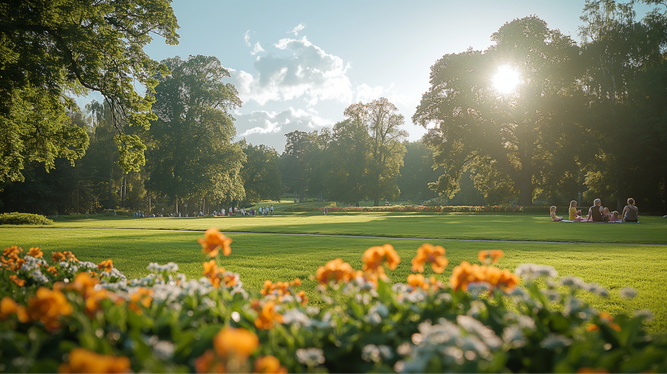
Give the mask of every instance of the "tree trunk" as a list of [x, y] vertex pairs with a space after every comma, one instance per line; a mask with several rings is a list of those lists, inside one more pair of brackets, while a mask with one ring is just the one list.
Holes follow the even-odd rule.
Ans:
[[518, 185], [520, 193], [520, 206], [532, 206], [532, 200], [533, 186], [531, 180], [531, 175], [529, 174], [520, 176]]

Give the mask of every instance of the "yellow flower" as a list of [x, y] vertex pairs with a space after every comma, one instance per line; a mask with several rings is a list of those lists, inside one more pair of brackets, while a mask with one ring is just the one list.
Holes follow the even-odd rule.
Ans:
[[43, 253], [39, 247], [31, 247], [29, 251], [28, 250], [27, 255], [37, 258], [39, 258], [43, 257]]
[[214, 338], [213, 343], [215, 351], [219, 356], [225, 359], [235, 359], [240, 361], [244, 361], [259, 347], [259, 340], [256, 334], [243, 328], [223, 327]]
[[277, 373], [275, 374], [287, 373], [287, 369], [283, 366], [280, 365], [280, 361], [276, 357], [269, 355], [257, 358], [254, 363], [254, 372], [257, 373]]
[[209, 228], [205, 233], [205, 237], [197, 240], [202, 246], [202, 252], [210, 257], [216, 257], [218, 254], [218, 249], [222, 248], [224, 256], [229, 256], [231, 253], [231, 249], [230, 244], [232, 243], [232, 239], [227, 237], [223, 234], [219, 232], [217, 228]]
[[67, 363], [62, 363], [59, 368], [59, 373], [127, 373], [130, 369], [130, 361], [126, 356], [117, 357], [113, 356], [101, 355], [83, 348], [74, 348], [69, 354], [69, 359]]
[[416, 256], [412, 260], [412, 271], [417, 272], [423, 272], [425, 263], [430, 263], [434, 272], [439, 274], [443, 272], [449, 261], [445, 257], [445, 249], [440, 246], [436, 246], [426, 243], [418, 248]]
[[259, 312], [258, 316], [255, 320], [255, 326], [259, 329], [267, 330], [272, 328], [274, 326], [274, 322], [282, 323], [283, 321], [282, 315], [278, 314], [275, 309], [276, 304], [272, 301], [266, 301]]
[[320, 284], [324, 284], [325, 285], [332, 281], [335, 281], [335, 283], [346, 282], [353, 278], [355, 274], [354, 270], [349, 263], [345, 263], [342, 259], [339, 258], [334, 260], [330, 261], [326, 264], [318, 269], [316, 273], [316, 278]]

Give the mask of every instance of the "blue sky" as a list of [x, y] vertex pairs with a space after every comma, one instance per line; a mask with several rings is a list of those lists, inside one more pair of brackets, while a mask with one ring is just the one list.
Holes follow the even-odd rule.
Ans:
[[504, 24], [518, 18], [535, 15], [546, 21], [550, 29], [558, 29], [577, 40], [584, 0], [543, 1], [539, 0], [486, 1], [392, 1], [257, 1], [175, 0], [172, 5], [180, 27], [180, 44], [170, 47], [157, 37], [145, 50], [153, 59], [160, 60], [178, 55], [185, 59], [190, 55], [215, 55], [233, 76], [227, 81], [234, 83], [244, 104], [233, 113], [236, 119], [237, 139], [245, 138], [249, 143], [270, 145], [282, 153], [285, 141], [284, 134], [294, 130], [311, 131], [344, 120], [343, 111], [349, 104], [387, 97], [405, 117], [405, 128], [410, 134], [410, 140], [418, 140], [426, 130], [412, 124], [411, 118], [422, 95], [428, 88], [430, 66], [444, 54], [458, 53], [470, 48], [482, 50], [491, 45], [490, 36]]

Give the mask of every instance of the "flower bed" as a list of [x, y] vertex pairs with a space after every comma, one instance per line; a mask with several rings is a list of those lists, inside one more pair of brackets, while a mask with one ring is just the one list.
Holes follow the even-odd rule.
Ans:
[[397, 205], [395, 206], [379, 206], [357, 207], [299, 207], [285, 207], [283, 211], [290, 212], [322, 212], [325, 208], [329, 212], [411, 212], [434, 213], [461, 212], [521, 212], [544, 213], [548, 214], [550, 208], [546, 206], [532, 206], [528, 207], [514, 206], [433, 206], [411, 205]]
[[[584, 291], [607, 297], [608, 290], [575, 277], [560, 277], [552, 267], [523, 264], [513, 273], [494, 266], [502, 257], [502, 251], [481, 251], [475, 265], [465, 261], [454, 268], [448, 283], [421, 274], [427, 265], [439, 274], [449, 265], [442, 247], [423, 244], [412, 260], [412, 273], [404, 283], [390, 283], [387, 275], [401, 260], [391, 245], [371, 247], [363, 255], [363, 267], [359, 271], [337, 258], [320, 267], [314, 277], [325, 306], [311, 306], [298, 278], [290, 282], [266, 281], [263, 290], [245, 290], [239, 276], [222, 268], [224, 256], [231, 255], [231, 239], [211, 228], [200, 241], [205, 258], [201, 280], [187, 280], [174, 263], [149, 265], [146, 278], [129, 280], [107, 260], [97, 264], [78, 260], [72, 252], [54, 253], [49, 264], [38, 247], [25, 251], [17, 247], [5, 248], [2, 258], [0, 297], [0, 371], [13, 372], [342, 372], [507, 372], [622, 372], [667, 372], [667, 338], [646, 334], [641, 323], [652, 316], [649, 311], [639, 311], [633, 316], [612, 316], [592, 308], [576, 296]], [[623, 289], [624, 297], [634, 297], [633, 289]]]

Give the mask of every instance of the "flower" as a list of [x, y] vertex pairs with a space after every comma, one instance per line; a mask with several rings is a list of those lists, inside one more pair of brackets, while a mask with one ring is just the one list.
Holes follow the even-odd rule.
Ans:
[[330, 261], [326, 264], [318, 269], [316, 273], [316, 278], [320, 284], [324, 284], [325, 285], [332, 281], [335, 281], [335, 283], [343, 282], [347, 282], [355, 276], [355, 272], [349, 263], [345, 263], [342, 259], [339, 258], [334, 260]]
[[25, 282], [25, 280], [18, 278], [19, 277], [15, 274], [11, 275], [10, 275], [9, 279], [13, 282], [20, 287], [23, 287]]
[[217, 257], [219, 248], [222, 248], [224, 256], [229, 256], [231, 253], [231, 249], [230, 244], [232, 243], [232, 239], [227, 237], [223, 234], [219, 232], [217, 228], [209, 228], [205, 233], [205, 237], [197, 240], [202, 246], [202, 252], [210, 257]]
[[412, 271], [424, 272], [424, 264], [430, 263], [434, 272], [439, 274], [443, 272], [445, 268], [448, 264], [448, 260], [444, 257], [445, 253], [445, 249], [440, 246], [434, 246], [425, 242], [423, 245], [418, 248], [416, 256], [412, 260]]
[[224, 363], [217, 361], [215, 355], [214, 351], [209, 349], [204, 352], [204, 354], [196, 359], [194, 365], [197, 373], [212, 373], [210, 372], [219, 373], [227, 373]]
[[456, 290], [467, 290], [468, 284], [476, 282], [484, 282], [488, 283], [492, 286], [505, 290], [511, 289], [519, 283], [518, 275], [510, 273], [507, 269], [503, 270], [493, 267], [475, 265], [471, 265], [464, 260], [460, 265], [455, 268], [450, 279], [450, 285]]
[[34, 258], [39, 258], [43, 257], [43, 253], [39, 247], [31, 247], [27, 254], [29, 256], [36, 257]]
[[504, 254], [502, 250], [485, 250], [479, 252], [478, 257], [479, 261], [483, 263], [488, 263], [489, 262], [496, 263], [498, 262], [500, 257], [503, 257]]
[[325, 362], [325, 358], [322, 349], [316, 348], [309, 348], [305, 349], [301, 348], [302, 349], [297, 349], [296, 353], [297, 359], [300, 363], [311, 367], [316, 366]]
[[626, 299], [632, 299], [637, 296], [637, 290], [633, 288], [629, 287], [623, 287], [619, 292], [620, 297]]
[[255, 326], [259, 329], [267, 330], [272, 328], [274, 325], [274, 321], [282, 324], [283, 320], [282, 315], [278, 314], [275, 309], [276, 304], [272, 301], [266, 301], [259, 312], [258, 316], [255, 320]]
[[59, 373], [127, 373], [130, 369], [130, 361], [126, 356], [117, 357], [113, 356], [101, 355], [83, 348], [74, 348], [69, 354], [69, 359], [67, 363], [62, 363], [59, 368]]
[[410, 274], [407, 278], [408, 285], [414, 288], [414, 289], [421, 288], [425, 290], [429, 288], [429, 283], [425, 281], [425, 277], [421, 274]]
[[369, 274], [375, 273], [380, 275], [384, 274], [384, 268], [383, 270], [382, 265], [385, 261], [390, 270], [395, 270], [400, 262], [400, 258], [392, 246], [388, 244], [371, 247], [366, 250], [362, 256], [362, 260], [365, 264], [361, 268]]
[[266, 355], [268, 356], [259, 357], [255, 360], [254, 365], [254, 373], [287, 373], [287, 369], [283, 366], [280, 365], [280, 361], [275, 357], [270, 355]]
[[135, 292], [130, 295], [130, 303], [128, 304], [129, 308], [137, 314], [142, 314], [142, 311], [139, 305], [139, 302], [144, 308], [148, 308], [152, 302], [152, 296], [155, 292], [151, 289], [140, 287]]
[[216, 354], [225, 359], [235, 359], [240, 361], [244, 361], [259, 347], [259, 340], [256, 334], [243, 328], [223, 327], [216, 335], [213, 340], [214, 349]]
[[104, 269], [104, 271], [109, 272], [110, 272], [113, 267], [113, 263], [111, 259], [109, 259], [99, 263], [97, 266], [97, 268], [101, 270]]
[[60, 320], [62, 316], [69, 316], [73, 310], [72, 306], [67, 300], [64, 294], [58, 290], [50, 290], [41, 286], [37, 291], [35, 296], [30, 297], [26, 310], [27, 316], [29, 320], [42, 322], [47, 330], [51, 331], [57, 329], [61, 326]]
[[5, 296], [0, 302], [0, 320], [5, 320], [13, 314], [17, 313], [19, 306], [11, 297]]

